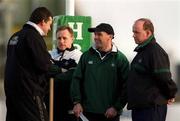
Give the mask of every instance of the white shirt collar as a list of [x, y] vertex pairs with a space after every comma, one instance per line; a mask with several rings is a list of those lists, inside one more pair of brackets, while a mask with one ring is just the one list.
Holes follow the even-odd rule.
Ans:
[[[118, 52], [118, 49], [116, 45], [112, 42], [112, 48], [111, 52]], [[95, 46], [95, 44], [91, 47], [96, 50], [97, 50]]]
[[34, 23], [30, 21], [29, 21], [25, 24], [28, 24], [32, 26], [39, 32], [41, 36], [44, 36], [45, 34], [41, 28]]

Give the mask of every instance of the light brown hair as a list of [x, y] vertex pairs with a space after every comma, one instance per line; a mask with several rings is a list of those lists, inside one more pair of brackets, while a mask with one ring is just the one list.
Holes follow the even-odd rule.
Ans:
[[74, 33], [71, 27], [67, 26], [61, 26], [57, 28], [56, 33], [57, 35], [57, 32], [64, 30], [68, 30], [68, 31], [72, 36], [73, 37], [74, 37]]
[[148, 30], [152, 32], [153, 35], [154, 33], [154, 27], [150, 19], [145, 18], [141, 18], [135, 21], [143, 21], [144, 22], [143, 27], [144, 30]]

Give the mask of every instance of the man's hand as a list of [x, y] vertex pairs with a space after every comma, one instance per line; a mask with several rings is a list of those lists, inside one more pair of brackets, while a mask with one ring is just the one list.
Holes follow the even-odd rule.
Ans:
[[175, 102], [175, 98], [171, 98], [173, 99], [169, 99], [167, 103], [169, 105], [170, 105]]
[[112, 118], [116, 116], [117, 114], [117, 110], [113, 107], [111, 107], [107, 109], [105, 115], [107, 118]]
[[73, 111], [76, 117], [79, 117], [81, 112], [83, 112], [83, 109], [80, 103], [78, 103], [74, 105]]

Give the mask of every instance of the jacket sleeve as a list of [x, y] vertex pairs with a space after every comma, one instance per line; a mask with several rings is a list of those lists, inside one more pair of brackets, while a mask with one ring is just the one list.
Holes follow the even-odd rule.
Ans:
[[176, 85], [172, 79], [171, 76], [170, 68], [170, 64], [169, 59], [167, 53], [164, 52], [166, 51], [160, 50], [155, 49], [152, 54], [150, 63], [152, 70], [153, 77], [154, 77], [156, 82], [155, 82], [164, 96], [165, 96], [166, 99], [169, 99], [174, 98], [177, 91], [177, 89]]
[[118, 67], [118, 71], [117, 75], [118, 77], [117, 92], [116, 90], [117, 95], [117, 99], [114, 104], [113, 107], [115, 107], [117, 111], [119, 111], [123, 109], [127, 102], [127, 90], [126, 85], [127, 87], [126, 82], [128, 77], [129, 67], [129, 63], [127, 59], [123, 54], [120, 58], [122, 58], [119, 61]]
[[70, 90], [72, 101], [78, 103], [76, 102], [81, 102], [81, 90], [82, 86], [81, 86], [83, 82], [83, 77], [85, 68], [84, 55], [82, 55], [76, 69], [75, 69], [72, 79], [71, 87]]
[[[71, 59], [73, 58], [58, 60], [59, 61], [52, 59], [53, 63], [54, 62], [53, 66], [51, 66], [50, 75], [51, 75], [56, 78], [55, 79], [55, 80], [60, 81], [64, 81], [64, 83], [70, 83], [72, 79], [72, 75], [73, 75], [75, 68], [76, 70], [77, 64], [78, 63], [81, 56], [81, 52], [80, 55], [77, 50], [76, 53], [73, 54], [76, 54], [75, 58]], [[52, 54], [51, 55], [52, 57]]]
[[61, 68], [54, 64], [52, 64], [49, 69], [47, 75], [49, 78], [52, 77], [54, 77], [59, 74], [62, 73]]
[[51, 58], [47, 50], [47, 48], [43, 38], [41, 36], [34, 32], [33, 32], [29, 33], [29, 34], [27, 38], [28, 49], [30, 50], [31, 55], [28, 56], [32, 56], [32, 60], [33, 58], [32, 62], [34, 62], [34, 65], [37, 71], [37, 73], [43, 73], [48, 71], [51, 65], [50, 58]]

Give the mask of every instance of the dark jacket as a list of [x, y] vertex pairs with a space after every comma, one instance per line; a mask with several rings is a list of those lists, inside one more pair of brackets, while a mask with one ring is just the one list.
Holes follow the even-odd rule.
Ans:
[[[54, 121], [59, 121], [64, 120], [62, 121], [68, 120], [72, 120], [70, 119], [70, 115], [68, 115], [68, 111], [73, 109], [73, 104], [70, 97], [70, 86], [72, 78], [73, 73], [79, 61], [80, 57], [82, 53], [81, 51], [77, 49], [72, 46], [72, 47], [63, 51], [60, 51], [58, 48], [51, 51], [50, 50], [50, 54], [54, 63], [51, 67], [49, 71], [49, 74], [54, 76]], [[49, 94], [48, 94], [45, 100], [46, 100], [45, 102], [48, 108], [49, 104]]]
[[122, 110], [125, 105], [127, 101], [126, 96], [126, 85], [125, 85], [128, 74], [129, 67], [129, 63], [127, 59], [124, 54], [119, 51], [114, 45], [112, 51], [108, 53], [103, 57], [101, 55], [98, 50], [94, 49], [96, 48], [91, 48], [82, 55], [78, 64], [77, 68], [74, 73], [72, 81], [71, 90], [71, 91], [73, 102], [80, 102], [83, 106], [83, 108], [85, 112], [89, 112], [101, 114], [104, 114], [107, 109], [111, 107], [115, 107], [117, 111], [122, 111]]
[[167, 100], [175, 97], [175, 93], [177, 92], [177, 88], [176, 85], [171, 78], [170, 66], [169, 59], [167, 54], [160, 46], [156, 41], [153, 35], [149, 39], [142, 44], [138, 46], [135, 50], [137, 53], [131, 64], [131, 67], [127, 82], [128, 96], [128, 109], [140, 108], [144, 108], [153, 106], [154, 105], [158, 105], [167, 104]]
[[10, 39], [8, 43], [7, 50], [7, 57], [5, 71], [5, 91], [6, 95], [10, 94], [17, 95], [22, 95], [27, 94], [25, 95], [33, 96], [37, 95], [39, 96], [44, 95], [44, 90], [47, 82], [46, 81], [45, 75], [49, 68], [51, 64], [50, 60], [50, 56], [48, 52], [47, 53], [47, 48], [43, 38], [35, 28], [30, 25], [26, 24], [25, 24], [22, 29], [13, 35]]

